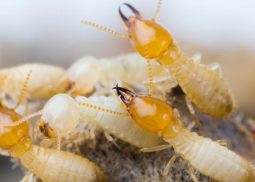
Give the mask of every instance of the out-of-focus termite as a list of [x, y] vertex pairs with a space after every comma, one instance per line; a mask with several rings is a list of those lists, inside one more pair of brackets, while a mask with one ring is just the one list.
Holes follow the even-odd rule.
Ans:
[[[159, 2], [155, 16], [151, 21], [143, 18], [139, 11], [129, 4], [125, 3], [119, 7], [119, 14], [125, 25], [128, 30], [128, 34], [121, 34], [110, 29], [89, 21], [83, 21], [80, 23], [95, 27], [103, 31], [109, 32], [118, 37], [130, 39], [138, 53], [147, 60], [148, 66], [148, 74], [151, 85], [152, 83], [152, 72], [150, 68], [151, 59], [152, 60], [156, 59], [159, 64], [167, 66], [172, 76], [174, 77], [185, 93], [188, 99], [194, 103], [201, 111], [217, 118], [224, 118], [230, 114], [234, 107], [234, 100], [227, 85], [220, 74], [215, 70], [205, 65], [192, 61], [189, 57], [185, 56], [176, 43], [173, 38], [167, 30], [156, 22], [162, 2], [162, 0], [159, 0]], [[128, 17], [123, 14], [122, 7], [124, 6], [128, 7], [134, 15]], [[218, 67], [214, 64], [213, 68]]]
[[[72, 132], [76, 128], [78, 124], [81, 120], [95, 124], [104, 130], [125, 141], [135, 146], [140, 147], [150, 147], [159, 145], [163, 143], [162, 139], [158, 136], [143, 129], [137, 126], [132, 120], [124, 108], [122, 108], [118, 98], [111, 96], [107, 97], [103, 96], [96, 97], [96, 96], [87, 98], [85, 97], [79, 96], [74, 99], [66, 94], [57, 94], [50, 99], [46, 104], [40, 113], [41, 115], [40, 122], [39, 126], [41, 131], [46, 136], [52, 138], [58, 137], [59, 138], [66, 136]], [[26, 118], [31, 118], [29, 116], [20, 120], [19, 123], [25, 122]], [[37, 113], [34, 115], [38, 115]]]
[[[72, 92], [75, 95], [82, 95], [92, 92], [97, 82], [101, 84], [110, 90], [110, 89], [114, 83], [121, 82], [129, 84], [140, 83], [147, 83], [146, 72], [146, 63], [142, 57], [136, 54], [130, 54], [118, 57], [110, 59], [97, 59], [93, 57], [85, 57], [78, 60], [67, 70], [67, 78], [71, 83], [73, 85]], [[157, 85], [156, 83], [169, 80], [171, 84], [174, 82], [171, 77], [168, 73], [167, 69], [162, 66], [158, 65], [156, 62], [152, 62], [151, 67], [154, 74], [154, 78], [153, 82]]]
[[91, 182], [106, 181], [107, 179], [106, 177], [99, 167], [87, 159], [74, 154], [62, 151], [40, 147], [32, 144], [32, 140], [29, 136], [29, 126], [27, 122], [23, 122], [19, 124], [14, 123], [21, 119], [21, 116], [14, 111], [14, 110], [6, 108], [2, 106], [0, 108], [0, 148], [7, 150], [10, 156], [13, 157], [18, 158], [23, 166], [31, 172], [35, 174], [39, 177], [44, 181], [54, 181], [58, 182], [77, 181], [87, 181]]
[[[177, 155], [181, 156], [188, 161], [192, 166], [203, 174], [219, 181], [230, 182], [251, 182], [255, 180], [255, 168], [249, 163], [236, 154], [220, 144], [202, 136], [198, 136], [195, 132], [191, 132], [183, 127], [177, 112], [172, 109], [173, 108], [161, 100], [150, 96], [140, 96], [127, 89], [117, 85], [114, 89], [116, 89], [117, 94], [126, 106], [128, 112], [135, 122], [141, 127], [150, 132], [157, 134], [172, 145]], [[170, 160], [164, 172], [165, 178], [168, 171], [176, 156], [174, 156], [172, 161]]]
[[32, 75], [29, 81], [30, 83], [27, 89], [27, 99], [46, 99], [53, 95], [57, 93], [65, 92], [69, 84], [67, 80], [61, 80], [61, 84], [56, 85], [60, 78], [62, 78], [65, 73], [65, 70], [59, 67], [50, 65], [38, 64], [26, 64], [18, 66], [0, 70], [0, 92], [9, 95], [14, 101], [19, 102], [17, 99], [21, 95], [20, 91], [23, 87], [23, 83], [27, 78], [27, 73], [32, 69]]

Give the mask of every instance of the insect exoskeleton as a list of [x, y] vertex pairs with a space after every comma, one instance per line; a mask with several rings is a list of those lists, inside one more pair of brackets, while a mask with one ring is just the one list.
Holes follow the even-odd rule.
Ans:
[[19, 124], [14, 124], [22, 117], [13, 110], [1, 107], [0, 110], [0, 148], [8, 151], [10, 156], [13, 157], [18, 158], [23, 166], [27, 168], [30, 172], [34, 173], [44, 181], [54, 181], [58, 182], [77, 181], [87, 181], [91, 182], [106, 181], [106, 177], [99, 167], [87, 159], [86, 159], [74, 154], [62, 151], [58, 151], [53, 149], [48, 149], [34, 145], [33, 146], [32, 141], [29, 135], [29, 127], [28, 122], [23, 122]]
[[135, 146], [140, 147], [149, 147], [161, 145], [163, 142], [160, 137], [153, 133], [151, 133], [139, 127], [134, 123], [132, 118], [128, 114], [119, 101], [119, 99], [113, 96], [105, 97], [106, 96], [93, 97], [89, 97], [89, 98], [78, 96], [76, 99], [80, 106], [81, 118], [84, 120], [93, 122], [100, 127], [117, 137]]
[[[234, 107], [234, 99], [228, 87], [220, 74], [216, 71], [209, 68], [208, 66], [193, 62], [187, 57], [183, 53], [174, 40], [171, 34], [162, 26], [156, 22], [162, 2], [162, 0], [160, 0], [158, 6], [156, 13], [152, 20], [146, 19], [140, 14], [140, 12], [128, 3], [123, 3], [119, 8], [119, 14], [125, 25], [128, 31], [128, 34], [122, 34], [92, 22], [86, 21], [82, 21], [83, 24], [95, 27], [119, 37], [123, 38], [130, 39], [136, 51], [147, 60], [148, 68], [148, 74], [149, 80], [152, 86], [152, 79], [153, 73], [150, 65], [152, 60], [156, 59], [159, 64], [164, 65], [170, 70], [171, 75], [177, 82], [181, 86], [187, 97], [191, 101], [196, 105], [199, 110], [212, 116], [220, 118], [224, 118], [230, 114]], [[125, 5], [133, 14], [127, 17], [122, 10]]]
[[128, 115], [128, 113], [122, 108], [120, 103], [116, 97], [106, 97], [102, 96], [96, 97], [96, 96], [87, 98], [85, 97], [77, 96], [75, 100], [68, 95], [64, 94], [57, 94], [49, 100], [47, 104], [43, 108], [40, 126], [41, 131], [48, 137], [65, 136], [72, 132], [77, 126], [80, 120], [90, 123], [95, 124], [104, 130], [125, 141], [133, 145], [140, 147], [147, 147], [154, 146], [162, 144], [162, 139], [155, 134], [146, 131], [137, 126]]
[[[130, 115], [138, 125], [146, 130], [157, 134], [172, 145], [177, 155], [181, 156], [185, 159], [190, 162], [191, 165], [202, 173], [218, 181], [231, 182], [250, 182], [255, 180], [255, 168], [249, 163], [236, 154], [220, 144], [209, 139], [198, 135], [195, 133], [183, 128], [183, 127], [177, 112], [173, 111], [172, 107], [159, 99], [148, 96], [140, 96], [129, 90], [128, 89], [116, 86], [115, 89], [120, 98], [126, 106]], [[173, 162], [172, 159], [167, 166], [170, 167]], [[168, 170], [163, 173], [166, 175]]]
[[[97, 59], [93, 57], [84, 57], [78, 60], [72, 65], [70, 67], [67, 72], [69, 81], [74, 85], [73, 93], [78, 95], [82, 95], [92, 91], [96, 84], [99, 83], [105, 86], [110, 88], [114, 84], [119, 81], [132, 84], [137, 83], [143, 83], [147, 82], [146, 72], [147, 66], [146, 68], [146, 63], [142, 57], [136, 54], [129, 54], [127, 55], [113, 58], [103, 59]], [[168, 73], [167, 69], [162, 66], [158, 65], [156, 62], [152, 62], [152, 69], [154, 77], [154, 82], [158, 82], [168, 80], [172, 78]]]
[[80, 114], [78, 105], [72, 97], [66, 94], [58, 94], [49, 99], [49, 100], [45, 105], [42, 111], [42, 115], [40, 119], [40, 123], [39, 125], [41, 132], [43, 132], [45, 136], [52, 138], [57, 137], [57, 135], [60, 137], [66, 136], [74, 130], [78, 124], [80, 120]]
[[[4, 93], [9, 95], [13, 99], [16, 101], [25, 82], [28, 74], [30, 73], [31, 75], [29, 78], [29, 86], [27, 89], [27, 98], [32, 99], [46, 99], [53, 95], [57, 93], [64, 92], [68, 89], [69, 83], [67, 79], [61, 79], [65, 73], [65, 70], [60, 67], [50, 65], [42, 64], [26, 64], [18, 66], [0, 70], [0, 93]], [[59, 82], [58, 86], [55, 84]]]

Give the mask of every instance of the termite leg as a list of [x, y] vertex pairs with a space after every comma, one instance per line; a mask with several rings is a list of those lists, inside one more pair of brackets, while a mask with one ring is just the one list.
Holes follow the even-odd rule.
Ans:
[[166, 144], [168, 145], [163, 145], [155, 146], [147, 148], [143, 148], [139, 150], [142, 152], [154, 152], [164, 150], [172, 147], [172, 145], [170, 144]]
[[195, 126], [196, 125], [195, 122], [190, 122], [187, 127], [188, 130], [191, 131], [192, 131], [192, 130]]
[[153, 21], [157, 21], [159, 15], [162, 5], [163, 0], [159, 0], [157, 6], [156, 11], [152, 19]]
[[129, 35], [127, 34], [123, 34], [115, 31], [109, 28], [103, 26], [94, 22], [85, 20], [82, 20], [81, 23], [82, 24], [90, 26], [98, 29], [102, 31], [107, 32], [115, 36], [120, 38], [127, 39], [129, 38]]
[[23, 101], [26, 97], [29, 83], [31, 77], [32, 71], [33, 70], [29, 70], [29, 71], [26, 77], [22, 88], [20, 94], [20, 96], [17, 103], [16, 102], [16, 107], [15, 105], [14, 110], [18, 108], [19, 106]]
[[247, 136], [250, 141], [254, 141], [254, 138], [251, 132], [241, 123], [242, 119], [244, 116], [241, 114], [238, 115], [238, 116], [233, 119], [231, 119], [231, 120], [236, 127], [243, 133]]
[[107, 140], [111, 142], [112, 142], [119, 150], [120, 148], [113, 137], [106, 131], [104, 131], [104, 134]]
[[153, 77], [152, 66], [150, 61], [147, 61], [147, 68], [148, 82], [148, 95], [151, 96], [153, 92], [153, 84], [154, 86], [153, 81]]
[[215, 141], [221, 145], [221, 146], [228, 147], [228, 145], [227, 141], [226, 141], [222, 139], [221, 140], [217, 140]]
[[191, 177], [193, 181], [194, 182], [198, 182], [198, 180], [195, 174], [194, 168], [192, 167], [190, 163], [188, 163], [188, 170]]
[[163, 171], [162, 181], [165, 182], [167, 181], [167, 176], [169, 171], [171, 167], [178, 157], [180, 157], [180, 155], [176, 154], [174, 154], [169, 161]]
[[200, 122], [197, 118], [195, 114], [195, 110], [190, 100], [185, 96], [185, 100], [187, 107], [189, 111], [193, 117], [193, 122], [197, 124], [199, 127], [200, 129], [202, 126]]
[[220, 64], [216, 63], [212, 63], [208, 65], [210, 68], [212, 70], [216, 72], [222, 76], [223, 73], [221, 68]]

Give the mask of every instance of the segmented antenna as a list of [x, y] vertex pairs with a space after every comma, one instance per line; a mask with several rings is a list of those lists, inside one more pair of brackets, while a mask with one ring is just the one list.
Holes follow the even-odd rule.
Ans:
[[81, 24], [82, 24], [90, 26], [96, 28], [100, 30], [111, 34], [115, 36], [116, 37], [122, 38], [124, 39], [128, 39], [129, 37], [129, 35], [127, 34], [123, 34], [115, 31], [107, 27], [105, 27], [101, 25], [91, 21], [83, 20], [82, 19]]

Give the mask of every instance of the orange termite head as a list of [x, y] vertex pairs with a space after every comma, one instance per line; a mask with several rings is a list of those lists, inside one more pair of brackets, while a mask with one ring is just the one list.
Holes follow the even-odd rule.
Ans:
[[0, 148], [7, 149], [8, 149], [14, 146], [20, 142], [20, 140], [29, 136], [29, 127], [27, 122], [24, 122], [18, 125], [15, 125], [15, 122], [22, 118], [21, 117], [21, 116], [14, 111], [14, 110], [6, 108], [1, 105], [0, 106]]
[[[148, 59], [153, 59], [158, 57], [162, 54], [173, 44], [173, 40], [172, 37], [168, 31], [164, 28], [152, 20], [145, 20], [141, 15], [134, 7], [127, 3], [123, 3], [119, 8], [119, 13], [121, 18], [127, 27], [130, 38], [131, 38], [135, 48], [139, 53], [142, 56]], [[132, 16], [126, 17], [123, 13], [121, 9], [122, 6], [125, 6], [129, 8], [134, 14], [134, 16]]]
[[173, 109], [167, 104], [159, 99], [153, 97], [147, 96], [140, 96], [125, 88], [119, 87], [118, 85], [112, 89], [116, 89], [117, 94], [126, 106], [128, 111], [130, 115], [139, 126], [148, 131], [153, 132], [163, 133], [167, 131], [168, 132], [168, 136], [175, 137], [179, 132], [182, 128], [182, 126], [180, 122], [174, 118], [173, 113]]

